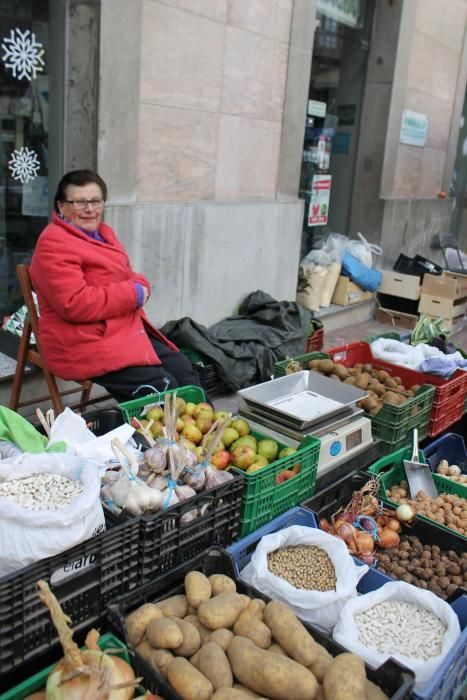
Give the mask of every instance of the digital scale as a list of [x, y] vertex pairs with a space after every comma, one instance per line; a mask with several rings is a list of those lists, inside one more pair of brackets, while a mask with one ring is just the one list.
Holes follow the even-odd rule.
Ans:
[[311, 371], [304, 371], [276, 379], [238, 392], [248, 405], [239, 409], [239, 413], [247, 419], [252, 429], [288, 446], [297, 448], [306, 436], [312, 436], [320, 439], [321, 444], [318, 465], [318, 476], [336, 467], [365, 449], [373, 443], [370, 419], [366, 418], [363, 409], [356, 407], [356, 401], [366, 396], [366, 392], [330, 379]]

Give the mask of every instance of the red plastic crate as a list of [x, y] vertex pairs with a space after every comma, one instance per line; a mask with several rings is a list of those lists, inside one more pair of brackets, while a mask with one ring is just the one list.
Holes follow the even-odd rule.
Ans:
[[464, 403], [467, 391], [467, 372], [458, 369], [449, 380], [433, 375], [420, 372], [389, 363], [374, 357], [371, 352], [371, 346], [365, 342], [357, 342], [333, 348], [326, 351], [332, 358], [346, 366], [352, 366], [357, 363], [371, 363], [375, 368], [386, 370], [393, 376], [399, 376], [405, 386], [410, 387], [416, 384], [432, 384], [435, 388], [435, 392], [428, 430], [428, 436], [434, 437], [461, 418], [463, 414]]
[[306, 340], [305, 348], [305, 352], [309, 352], [318, 351], [322, 349], [324, 344], [324, 329], [320, 328], [315, 331], [313, 335], [308, 337]]

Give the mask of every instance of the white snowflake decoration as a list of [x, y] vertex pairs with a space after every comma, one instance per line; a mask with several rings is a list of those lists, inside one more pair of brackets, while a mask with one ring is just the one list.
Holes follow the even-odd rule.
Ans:
[[18, 28], [11, 30], [9, 38], [4, 38], [2, 45], [4, 53], [2, 57], [6, 68], [11, 70], [14, 77], [19, 79], [26, 78], [29, 80], [36, 78], [38, 72], [42, 72], [45, 65], [43, 59], [44, 50], [42, 44], [36, 42], [35, 34], [28, 30], [22, 31]]
[[11, 172], [14, 179], [19, 180], [24, 184], [35, 178], [40, 167], [39, 161], [35, 152], [26, 147], [22, 147], [18, 150], [13, 151], [12, 156], [8, 163]]

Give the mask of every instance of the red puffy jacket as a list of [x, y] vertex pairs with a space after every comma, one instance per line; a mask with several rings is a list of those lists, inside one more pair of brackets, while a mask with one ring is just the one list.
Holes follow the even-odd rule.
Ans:
[[139, 282], [150, 289], [147, 279], [132, 270], [125, 250], [110, 227], [102, 222], [98, 228], [104, 242], [94, 240], [54, 214], [52, 223], [47, 226], [39, 237], [30, 267], [30, 275], [38, 297], [40, 313], [40, 342], [49, 370], [63, 379], [76, 380], [94, 377], [129, 366], [162, 364], [148, 339], [148, 333], [167, 344], [171, 349], [178, 349], [150, 324], [142, 308], [137, 308], [137, 295], [134, 282]]

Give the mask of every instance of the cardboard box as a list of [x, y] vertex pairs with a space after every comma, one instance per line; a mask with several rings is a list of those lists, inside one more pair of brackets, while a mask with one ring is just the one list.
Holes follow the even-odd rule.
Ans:
[[377, 292], [381, 293], [412, 300], [418, 300], [420, 296], [420, 278], [416, 276], [404, 274], [394, 271], [382, 270], [382, 280]]
[[394, 311], [380, 307], [376, 310], [375, 319], [379, 322], [384, 323], [396, 327], [405, 328], [410, 330], [414, 329], [419, 319], [417, 315], [406, 314], [398, 311]]
[[454, 273], [446, 273], [440, 276], [425, 274], [421, 290], [422, 294], [439, 298], [443, 298], [453, 300], [459, 299], [467, 296], [467, 275], [465, 281], [463, 275], [457, 275]]
[[345, 306], [371, 300], [374, 295], [370, 292], [366, 292], [353, 282], [347, 277], [340, 275], [332, 297], [331, 303]]
[[419, 305], [419, 314], [423, 313], [432, 316], [446, 319], [450, 319], [464, 315], [467, 308], [467, 297], [457, 298], [443, 297], [426, 294], [422, 292]]

